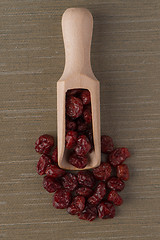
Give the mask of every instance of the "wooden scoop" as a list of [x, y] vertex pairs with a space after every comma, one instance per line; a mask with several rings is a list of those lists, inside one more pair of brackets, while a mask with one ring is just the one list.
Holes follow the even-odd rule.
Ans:
[[62, 28], [65, 50], [65, 66], [64, 71], [61, 77], [57, 83], [57, 115], [58, 137], [58, 163], [59, 167], [70, 170], [80, 170], [68, 163], [68, 150], [65, 149], [65, 99], [67, 90], [72, 89], [78, 88], [83, 89], [89, 89], [91, 96], [92, 122], [93, 133], [94, 149], [89, 155], [89, 163], [84, 169], [94, 168], [100, 164], [101, 160], [101, 153], [100, 130], [100, 87], [99, 82], [94, 75], [92, 71], [90, 60], [90, 50], [92, 35], [93, 23], [93, 19], [91, 14], [88, 9], [82, 8], [68, 8], [64, 13], [62, 17]]

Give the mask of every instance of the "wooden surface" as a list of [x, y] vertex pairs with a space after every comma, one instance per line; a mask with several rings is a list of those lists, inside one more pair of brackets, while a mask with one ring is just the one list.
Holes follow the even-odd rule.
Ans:
[[[160, 0], [125, 0], [83, 0], [79, 1], [29, 0], [0, 0], [0, 95], [1, 103], [0, 146], [1, 150], [0, 159], [0, 239], [5, 240], [52, 240], [115, 240], [124, 239], [129, 240], [138, 239], [143, 240], [152, 239], [156, 240], [160, 239], [160, 129], [160, 32]], [[130, 179], [121, 195], [124, 200], [123, 206], [119, 207], [115, 218], [111, 220], [97, 220], [91, 223], [80, 220], [75, 216], [68, 215], [65, 210], [57, 210], [52, 208], [52, 194], [47, 193], [42, 187], [42, 178], [36, 174], [36, 164], [39, 157], [34, 150], [34, 143], [37, 137], [45, 132], [56, 136], [56, 82], [62, 74], [64, 65], [64, 50], [60, 23], [62, 14], [67, 7], [81, 6], [88, 8], [94, 16], [94, 29], [92, 49], [92, 67], [97, 78], [101, 83], [101, 122], [102, 132], [112, 136], [117, 146], [127, 146], [133, 155], [127, 162], [129, 166], [131, 175]]]

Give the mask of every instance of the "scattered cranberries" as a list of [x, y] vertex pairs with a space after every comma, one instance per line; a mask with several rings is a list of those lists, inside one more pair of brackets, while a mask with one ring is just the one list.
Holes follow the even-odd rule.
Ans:
[[72, 152], [69, 158], [69, 163], [76, 167], [77, 168], [82, 169], [86, 166], [88, 162], [88, 158], [85, 156], [81, 156], [75, 155], [77, 154], [73, 152], [73, 154]]
[[63, 189], [59, 189], [59, 191], [58, 189], [54, 195], [53, 200], [53, 206], [58, 209], [63, 209], [68, 207], [71, 201], [71, 195], [70, 191], [65, 190]]
[[87, 187], [80, 187], [74, 192], [78, 195], [82, 195], [80, 196], [88, 197], [92, 195], [93, 194], [93, 190], [91, 188]]
[[78, 172], [77, 177], [79, 184], [86, 187], [93, 188], [95, 183], [95, 180], [93, 175], [92, 172], [91, 172], [87, 170], [83, 171]]
[[59, 189], [63, 188], [62, 187], [59, 181], [53, 178], [46, 176], [45, 176], [43, 180], [43, 186], [48, 192], [52, 193]]
[[74, 174], [70, 173], [67, 173], [66, 175], [62, 177], [62, 183], [64, 188], [70, 191], [73, 191], [78, 185], [77, 178]]
[[115, 167], [120, 164], [124, 162], [126, 158], [127, 158], [131, 155], [130, 154], [127, 148], [118, 148], [116, 149], [110, 153], [109, 158], [109, 160], [112, 166], [113, 165]]
[[102, 202], [99, 204], [97, 210], [98, 208], [98, 214], [99, 218], [105, 219], [109, 218], [113, 218], [115, 215], [115, 208], [113, 204], [106, 201]]
[[104, 163], [106, 162], [102, 163], [100, 163], [102, 164], [98, 167], [94, 169], [93, 168], [93, 173], [95, 177], [97, 180], [106, 181], [111, 175], [112, 169], [109, 163]]
[[108, 201], [114, 203], [115, 205], [120, 206], [123, 202], [122, 198], [121, 197], [116, 191], [112, 190], [111, 190], [107, 198]]
[[36, 140], [35, 144], [35, 148], [36, 152], [40, 153], [41, 154], [49, 154], [51, 149], [54, 145], [54, 138], [51, 136], [47, 134], [41, 136]]
[[107, 187], [110, 189], [118, 191], [122, 191], [124, 189], [125, 185], [125, 183], [120, 179], [116, 177], [111, 177], [107, 182]]
[[58, 161], [58, 151], [57, 147], [53, 150], [52, 157], [53, 162], [57, 163]]
[[84, 210], [78, 215], [80, 217], [78, 218], [84, 220], [93, 221], [97, 216], [97, 209], [96, 207], [89, 204], [86, 204], [86, 206]]
[[46, 172], [45, 172], [47, 176], [55, 178], [62, 177], [64, 174], [65, 176], [65, 170], [62, 169], [55, 165], [51, 165], [46, 168]]
[[127, 181], [129, 178], [129, 170], [127, 165], [125, 164], [120, 164], [122, 165], [118, 165], [117, 168], [117, 177], [125, 181]]
[[99, 204], [99, 203], [104, 197], [106, 193], [106, 189], [105, 184], [104, 182], [102, 182], [98, 183], [98, 184], [93, 195], [88, 199], [88, 203], [92, 205], [96, 205]]
[[78, 196], [74, 197], [72, 202], [70, 206], [69, 206], [67, 210], [69, 214], [70, 213], [72, 215], [80, 214], [84, 209], [85, 207], [85, 198], [82, 196]]
[[104, 135], [102, 135], [101, 138], [101, 149], [102, 153], [109, 153], [113, 151], [114, 147], [113, 141], [111, 137]]
[[37, 173], [40, 175], [44, 175], [47, 167], [51, 162], [50, 158], [48, 156], [42, 155], [39, 160], [37, 164]]

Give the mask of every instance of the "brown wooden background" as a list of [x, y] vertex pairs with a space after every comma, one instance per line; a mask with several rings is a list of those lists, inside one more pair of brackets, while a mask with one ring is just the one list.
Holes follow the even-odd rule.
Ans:
[[[1, 118], [0, 125], [0, 209], [0, 239], [5, 240], [13, 239], [18, 240], [83, 240], [117, 240], [121, 239], [132, 240], [138, 239], [143, 240], [152, 239], [156, 240], [160, 239], [160, 0], [149, 0], [69, 0], [63, 1], [49, 0], [0, 0], [0, 95], [1, 103], [0, 114]], [[133, 156], [127, 161], [131, 173], [131, 177], [122, 195], [124, 203], [117, 211], [116, 217], [111, 220], [97, 220], [91, 223], [80, 220], [75, 216], [71, 216], [64, 210], [55, 210], [52, 206], [52, 194], [47, 193], [42, 187], [42, 178], [36, 174], [36, 163], [39, 157], [34, 150], [34, 143], [37, 137], [45, 132], [56, 136], [56, 82], [61, 76], [64, 65], [64, 50], [60, 23], [62, 14], [67, 7], [80, 6], [87, 7], [92, 13], [94, 17], [94, 29], [92, 49], [92, 64], [96, 77], [101, 81], [101, 118], [102, 132], [112, 136], [117, 146], [128, 146]]]

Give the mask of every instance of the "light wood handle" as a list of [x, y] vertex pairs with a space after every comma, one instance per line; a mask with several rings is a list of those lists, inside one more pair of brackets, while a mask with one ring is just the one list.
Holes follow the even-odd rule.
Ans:
[[68, 8], [64, 13], [62, 17], [62, 28], [65, 50], [65, 67], [64, 72], [74, 72], [86, 74], [90, 74], [92, 72], [91, 68], [90, 59], [90, 49], [92, 36], [93, 24], [93, 18], [91, 14], [88, 9], [82, 8]]

